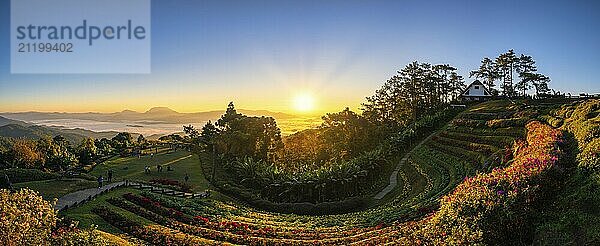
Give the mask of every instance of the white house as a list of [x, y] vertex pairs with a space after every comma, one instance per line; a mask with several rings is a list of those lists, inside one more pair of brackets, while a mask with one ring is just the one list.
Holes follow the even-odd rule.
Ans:
[[460, 96], [463, 101], [483, 101], [488, 100], [493, 96], [490, 92], [479, 80], [475, 80], [462, 92]]

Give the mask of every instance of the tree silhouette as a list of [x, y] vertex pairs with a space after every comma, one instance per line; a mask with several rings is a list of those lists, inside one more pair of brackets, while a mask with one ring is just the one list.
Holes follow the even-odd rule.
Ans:
[[501, 88], [505, 96], [511, 97], [515, 95], [514, 91], [513, 82], [513, 71], [515, 68], [515, 63], [517, 62], [517, 58], [513, 50], [511, 49], [504, 53], [499, 55], [495, 60], [496, 67], [496, 71], [501, 77], [503, 82]]
[[526, 95], [526, 91], [531, 88], [533, 81], [536, 77], [532, 77], [532, 73], [537, 71], [537, 66], [536, 68], [535, 62], [532, 57], [527, 55], [521, 54], [517, 61], [516, 70], [519, 74], [520, 81], [515, 85], [515, 90], [522, 92], [522, 96], [525, 97]]
[[432, 65], [427, 63], [420, 63], [416, 61], [409, 64], [398, 72], [388, 80], [384, 84], [374, 95], [366, 98], [366, 102], [362, 104], [363, 108], [363, 116], [371, 122], [377, 125], [384, 125], [391, 128], [403, 126], [425, 114], [455, 99], [464, 87], [464, 83], [461, 76], [456, 73], [457, 69], [447, 64]]
[[[493, 60], [486, 57], [481, 62], [479, 69], [470, 72], [470, 77], [475, 77], [483, 80], [485, 85], [492, 90], [492, 93], [496, 94], [495, 86], [494, 82], [499, 79], [502, 83], [500, 87], [504, 96], [511, 97], [516, 96], [519, 90], [522, 96], [526, 95], [527, 90], [533, 87], [536, 88], [536, 94], [549, 92], [549, 88], [547, 86], [550, 79], [543, 75], [537, 73], [537, 68], [534, 59], [530, 55], [521, 54], [518, 58], [515, 54], [514, 50], [510, 49], [505, 53], [501, 54]], [[519, 81], [514, 85], [514, 72], [518, 73]]]
[[495, 88], [495, 81], [501, 78], [501, 75], [497, 69], [496, 63], [486, 56], [481, 62], [481, 64], [478, 70], [474, 70], [470, 72], [469, 77], [473, 77], [473, 76], [477, 79], [481, 79], [486, 87], [495, 95], [497, 95], [497, 91]]
[[541, 94], [546, 94], [550, 92], [550, 90], [547, 84], [551, 81], [550, 78], [544, 75], [537, 73], [529, 73], [527, 74], [526, 74], [523, 80], [527, 80], [527, 83], [531, 83], [533, 87], [535, 90], [536, 95], [538, 96]]

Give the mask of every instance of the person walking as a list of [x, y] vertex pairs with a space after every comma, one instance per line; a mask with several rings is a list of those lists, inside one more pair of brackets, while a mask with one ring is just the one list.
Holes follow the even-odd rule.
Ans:
[[189, 175], [186, 173], [184, 178], [186, 183], [189, 181]]
[[108, 172], [108, 182], [111, 183], [112, 181], [113, 173], [112, 169], [109, 169]]
[[14, 191], [14, 188], [11, 181], [10, 180], [7, 174], [5, 172], [4, 177], [6, 185], [9, 190]]
[[99, 176], [98, 179], [98, 188], [101, 188], [103, 185], [103, 176]]

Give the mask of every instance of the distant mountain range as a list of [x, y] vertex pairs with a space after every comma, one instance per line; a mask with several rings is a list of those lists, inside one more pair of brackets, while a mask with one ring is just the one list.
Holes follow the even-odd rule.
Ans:
[[[217, 120], [225, 111], [212, 111], [189, 113], [180, 113], [169, 108], [165, 107], [154, 107], [143, 113], [130, 110], [124, 110], [120, 112], [110, 113], [94, 113], [96, 112], [80, 113], [50, 112], [28, 112], [6, 113], [0, 113], [0, 115], [7, 118], [25, 121], [51, 120], [56, 119], [72, 119], [89, 120], [109, 122], [142, 122], [146, 124], [159, 123], [174, 123], [179, 124], [203, 122], [210, 120]], [[238, 112], [250, 116], [269, 116], [278, 119], [285, 119], [296, 118], [297, 116], [279, 112], [273, 112], [265, 110], [249, 110], [239, 109]]]
[[[217, 120], [225, 111], [212, 111], [192, 113], [180, 113], [166, 107], [154, 107], [147, 111], [142, 113], [130, 110], [124, 110], [120, 112], [110, 113], [96, 113], [92, 112], [86, 113], [44, 112], [32, 112], [0, 113], [0, 136], [5, 137], [38, 139], [45, 136], [53, 137], [57, 135], [61, 135], [74, 144], [80, 143], [83, 139], [88, 137], [95, 138], [113, 138], [118, 132], [116, 131], [106, 131], [98, 132], [79, 128], [71, 129], [63, 127], [37, 125], [29, 122], [46, 120], [69, 119], [88, 120], [106, 122], [139, 122], [147, 125], [167, 123], [176, 124], [184, 124], [204, 122], [210, 120]], [[278, 119], [290, 119], [298, 117], [293, 115], [282, 113], [263, 110], [245, 110], [241, 109], [237, 112], [251, 116], [269, 116]], [[153, 134], [145, 137], [147, 139], [153, 140], [167, 134]], [[139, 134], [132, 132], [132, 137], [137, 138]]]
[[[38, 139], [47, 136], [53, 137], [57, 135], [61, 135], [74, 144], [78, 144], [84, 139], [88, 137], [95, 138], [113, 138], [118, 132], [114, 131], [96, 132], [79, 128], [73, 129], [68, 129], [60, 127], [43, 126], [27, 123], [22, 121], [5, 118], [0, 116], [0, 136], [5, 137]], [[131, 134], [137, 138], [138, 134]]]

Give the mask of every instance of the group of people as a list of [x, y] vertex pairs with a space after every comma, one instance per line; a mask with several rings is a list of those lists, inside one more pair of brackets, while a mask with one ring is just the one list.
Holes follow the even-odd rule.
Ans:
[[[107, 172], [107, 179], [108, 183], [112, 183], [113, 173], [112, 169], [109, 169]], [[101, 188], [103, 186], [104, 178], [101, 174], [98, 178], [98, 188]]]
[[[113, 178], [113, 170], [111, 169], [110, 168], [107, 172], [107, 179], [108, 183], [111, 183]], [[102, 187], [105, 180], [104, 176], [102, 175], [101, 174], [98, 178], [98, 188], [100, 188]], [[150, 166], [146, 165], [145, 167], [144, 165], [144, 173], [150, 173]], [[163, 165], [158, 164], [156, 167], [156, 168], [158, 172], [162, 172], [163, 167], [161, 166]], [[188, 182], [189, 180], [189, 175], [186, 173], [184, 178], [185, 182]], [[167, 165], [167, 171], [173, 171], [171, 165]]]
[[[162, 172], [163, 168], [163, 166], [159, 164], [156, 167], [157, 172]], [[150, 173], [151, 169], [150, 171], [150, 166], [145, 166], [144, 168], [144, 172], [146, 173]], [[165, 171], [173, 171], [172, 167], [170, 166], [172, 165], [167, 165], [167, 170]]]

